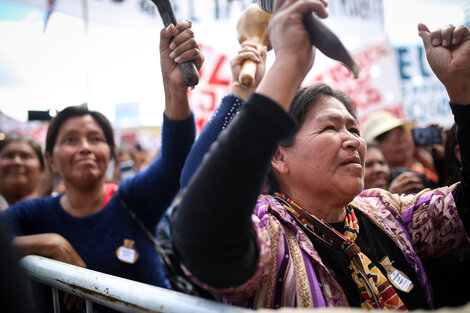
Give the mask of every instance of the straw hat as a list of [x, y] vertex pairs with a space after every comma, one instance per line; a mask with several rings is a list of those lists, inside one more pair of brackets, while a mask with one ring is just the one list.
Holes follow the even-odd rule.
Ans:
[[362, 130], [362, 137], [368, 142], [375, 140], [378, 136], [383, 134], [397, 127], [403, 127], [406, 131], [411, 132], [411, 127], [415, 124], [411, 121], [409, 121], [395, 117], [392, 113], [385, 111], [378, 111], [371, 113], [364, 123]]

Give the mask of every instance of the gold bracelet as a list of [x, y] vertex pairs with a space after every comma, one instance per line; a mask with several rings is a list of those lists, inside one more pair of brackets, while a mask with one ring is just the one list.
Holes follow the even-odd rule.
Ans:
[[233, 84], [235, 86], [240, 87], [244, 89], [248, 89], [248, 87], [244, 85], [237, 81], [234, 81]]

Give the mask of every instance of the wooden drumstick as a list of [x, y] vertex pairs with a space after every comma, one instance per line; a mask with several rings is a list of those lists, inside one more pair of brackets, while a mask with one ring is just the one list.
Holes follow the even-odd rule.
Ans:
[[[266, 46], [269, 51], [271, 48], [267, 31], [269, 21], [272, 15], [264, 11], [256, 4], [252, 4], [246, 8], [240, 17], [237, 24], [238, 41], [241, 45], [245, 40], [249, 40], [261, 45]], [[247, 87], [251, 85], [255, 77], [257, 65], [253, 60], [244, 60], [239, 76], [239, 83]]]
[[[179, 63], [179, 66], [182, 73], [185, 84], [193, 89], [195, 85], [199, 84], [199, 74], [195, 64], [193, 61], [186, 61], [188, 62]], [[156, 5], [165, 26], [166, 27], [172, 23], [175, 27], [177, 24], [176, 19], [174, 15], [173, 9], [169, 0], [151, 0]]]

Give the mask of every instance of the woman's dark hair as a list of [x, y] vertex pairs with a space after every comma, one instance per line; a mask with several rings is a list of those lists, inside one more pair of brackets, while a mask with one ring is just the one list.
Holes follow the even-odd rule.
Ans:
[[7, 146], [11, 143], [16, 142], [22, 142], [26, 143], [31, 147], [38, 159], [40, 163], [41, 171], [44, 170], [45, 166], [45, 162], [43, 153], [41, 145], [35, 140], [34, 139], [22, 136], [14, 135], [10, 135], [5, 138], [5, 139], [0, 141], [0, 152]]
[[[340, 90], [336, 90], [325, 84], [321, 83], [317, 83], [306, 87], [301, 88], [297, 93], [293, 100], [288, 114], [296, 122], [296, 129], [288, 136], [281, 141], [279, 145], [281, 146], [288, 147], [294, 143], [295, 136], [297, 132], [302, 125], [310, 109], [315, 106], [318, 100], [323, 97], [331, 97], [336, 99], [342, 103], [348, 112], [352, 115], [354, 119], [358, 120], [356, 107], [351, 98]], [[268, 174], [267, 185], [267, 192], [271, 193], [279, 190], [278, 182], [271, 168]]]
[[115, 158], [115, 143], [114, 138], [113, 129], [109, 121], [102, 113], [95, 111], [90, 111], [87, 107], [81, 106], [70, 106], [59, 112], [55, 118], [51, 120], [50, 124], [48, 128], [46, 139], [46, 148], [45, 150], [48, 155], [51, 156], [53, 151], [60, 128], [67, 120], [74, 117], [78, 117], [82, 116], [89, 115], [96, 121], [101, 128], [104, 134], [111, 153], [111, 158]]

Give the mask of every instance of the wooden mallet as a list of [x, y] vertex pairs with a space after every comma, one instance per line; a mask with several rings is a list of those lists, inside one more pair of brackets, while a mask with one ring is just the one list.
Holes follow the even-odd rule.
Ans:
[[[269, 51], [271, 47], [267, 30], [269, 21], [272, 15], [264, 11], [256, 4], [249, 5], [239, 18], [237, 25], [238, 40], [240, 44], [247, 40], [253, 41], [254, 43], [265, 46], [266, 46]], [[247, 87], [251, 85], [255, 77], [257, 65], [253, 60], [245, 60], [242, 66], [239, 76], [239, 83]]]

